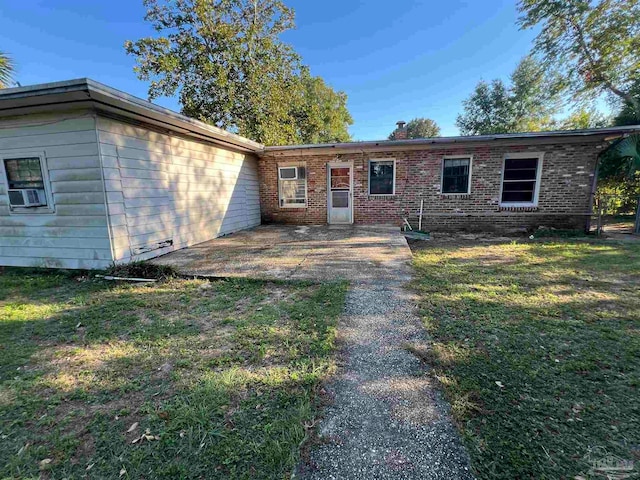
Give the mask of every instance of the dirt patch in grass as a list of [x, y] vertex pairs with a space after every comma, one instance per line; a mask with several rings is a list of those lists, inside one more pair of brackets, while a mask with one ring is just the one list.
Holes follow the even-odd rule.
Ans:
[[317, 387], [334, 370], [335, 324], [344, 304], [345, 284], [323, 284], [263, 282], [244, 280], [213, 281], [166, 278], [163, 282], [147, 285], [103, 281], [60, 273], [7, 269], [0, 278], [0, 470], [1, 477], [83, 478], [119, 478], [121, 470], [127, 478], [285, 478], [297, 460], [306, 425], [313, 422], [318, 402]]
[[472, 459], [472, 465], [478, 478], [495, 479], [534, 478], [592, 478], [590, 471], [596, 461], [610, 459], [633, 460], [640, 444], [640, 411], [637, 400], [640, 396], [640, 337], [629, 332], [640, 329], [640, 245], [611, 243], [607, 241], [560, 240], [526, 241], [483, 244], [433, 242], [414, 249], [415, 287], [422, 297], [421, 305], [424, 322], [435, 342], [428, 348], [407, 347], [432, 367], [432, 374], [440, 383], [452, 406], [452, 411]]

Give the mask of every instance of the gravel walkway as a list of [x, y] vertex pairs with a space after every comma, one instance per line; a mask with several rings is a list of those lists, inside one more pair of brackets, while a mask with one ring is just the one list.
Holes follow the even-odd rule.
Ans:
[[416, 302], [403, 287], [403, 279], [352, 284], [340, 327], [340, 337], [344, 362], [337, 377], [327, 388], [334, 401], [326, 408], [319, 428], [320, 442], [311, 448], [307, 459], [298, 467], [295, 478], [314, 479], [471, 479], [467, 455], [451, 422], [447, 408], [417, 358], [405, 349], [406, 344], [424, 344], [427, 340], [416, 309]]

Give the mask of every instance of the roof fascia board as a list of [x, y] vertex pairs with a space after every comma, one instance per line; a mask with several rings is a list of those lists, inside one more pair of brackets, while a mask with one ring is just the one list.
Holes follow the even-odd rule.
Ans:
[[502, 139], [490, 141], [446, 142], [394, 145], [390, 145], [383, 142], [373, 144], [369, 143], [365, 145], [343, 147], [339, 145], [321, 148], [299, 149], [294, 148], [283, 150], [267, 147], [259, 156], [264, 157], [315, 156], [371, 152], [391, 152], [404, 151], [453, 149], [460, 150], [471, 149], [480, 147], [503, 146], [517, 146], [579, 143], [601, 143], [611, 133], [598, 136], [582, 137], [542, 137], [526, 139]]
[[273, 147], [266, 147], [260, 156], [278, 156], [327, 155], [370, 151], [383, 152], [443, 149], [448, 148], [462, 149], [483, 146], [538, 145], [564, 143], [596, 143], [603, 142], [613, 136], [620, 136], [635, 133], [640, 133], [640, 125], [598, 129], [552, 132], [538, 132], [526, 134], [512, 134], [492, 136], [445, 137], [426, 139], [399, 141], [373, 141], [333, 144], [328, 144]]

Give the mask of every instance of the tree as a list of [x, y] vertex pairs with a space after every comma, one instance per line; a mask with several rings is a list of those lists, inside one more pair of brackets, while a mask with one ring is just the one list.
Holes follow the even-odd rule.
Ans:
[[312, 77], [307, 68], [303, 68], [301, 78], [304, 89], [303, 99], [296, 112], [296, 123], [299, 127], [297, 134], [301, 142], [305, 144], [322, 143], [333, 143], [346, 142], [351, 139], [346, 126], [353, 124], [353, 120], [346, 106], [347, 97], [344, 92], [337, 92], [327, 85], [321, 77]]
[[565, 119], [560, 122], [558, 129], [565, 130], [573, 130], [595, 128], [602, 128], [608, 126], [610, 123], [610, 119], [593, 109], [589, 109], [583, 107], [573, 112]]
[[0, 88], [8, 88], [13, 81], [14, 68], [14, 64], [11, 58], [6, 54], [0, 51]]
[[[413, 139], [439, 137], [441, 132], [440, 128], [434, 120], [422, 117], [420, 118], [415, 118], [409, 121], [406, 125], [408, 139]], [[395, 130], [388, 136], [389, 140], [393, 140], [395, 137]]]
[[[621, 211], [633, 211], [636, 207], [640, 191], [640, 134], [633, 134], [614, 140], [610, 145], [601, 155], [599, 159], [598, 176], [598, 192], [615, 195], [615, 200]], [[614, 118], [614, 125], [632, 125], [640, 123], [632, 104], [626, 102]], [[635, 81], [629, 92], [640, 100], [640, 79]]]
[[[616, 179], [623, 182], [627, 179], [631, 178], [635, 178], [637, 172], [640, 172], [640, 134], [632, 134], [615, 140], [601, 155], [599, 169], [599, 177], [605, 179], [609, 178]], [[638, 124], [638, 117], [635, 117], [635, 111], [631, 103], [626, 103], [614, 118], [614, 124], [619, 126]], [[640, 100], [640, 79], [637, 79], [629, 90], [636, 99]]]
[[604, 194], [615, 195], [614, 201], [620, 211], [631, 212], [635, 210], [640, 193], [640, 134], [634, 134], [616, 140], [600, 155], [598, 171], [598, 192]]
[[470, 97], [463, 101], [463, 113], [457, 117], [456, 123], [462, 135], [477, 135], [546, 130], [553, 125], [553, 114], [557, 111], [559, 104], [559, 89], [555, 78], [546, 74], [542, 66], [531, 55], [522, 59], [510, 77], [510, 84], [506, 85], [502, 80], [497, 79], [489, 83], [482, 81], [478, 83]]
[[[301, 64], [301, 59], [291, 47], [280, 40], [280, 34], [294, 26], [294, 12], [280, 0], [143, 0], [147, 11], [145, 18], [160, 35], [125, 42], [125, 50], [136, 58], [135, 70], [141, 80], [150, 81], [149, 99], [177, 94], [184, 114], [246, 136], [269, 145], [303, 142], [307, 137], [329, 142], [338, 135], [345, 135], [352, 118], [346, 114], [346, 95], [334, 92], [323, 81], [316, 81]], [[333, 123], [326, 125], [313, 116], [313, 122], [299, 124], [310, 117], [300, 113], [326, 109], [328, 103], [339, 104], [340, 116], [327, 119]], [[327, 140], [322, 132], [331, 132]]]
[[[636, 125], [640, 124], [640, 111], [636, 110], [633, 104], [629, 102], [623, 102], [622, 106], [617, 114], [614, 118], [614, 125]], [[629, 93], [640, 103], [640, 77], [634, 81], [629, 89]]]
[[631, 105], [636, 112], [640, 112], [640, 101], [630, 93], [630, 89], [640, 67], [640, 1], [634, 0], [520, 0], [518, 8], [521, 14], [519, 21], [521, 28], [540, 28], [534, 43], [534, 52], [543, 58], [545, 66], [555, 69], [576, 98], [591, 98], [606, 92]]

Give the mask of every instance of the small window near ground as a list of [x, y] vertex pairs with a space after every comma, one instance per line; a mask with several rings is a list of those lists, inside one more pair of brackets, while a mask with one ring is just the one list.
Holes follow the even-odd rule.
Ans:
[[369, 195], [395, 195], [395, 160], [371, 160], [369, 163]]
[[445, 158], [443, 161], [442, 188], [442, 193], [447, 194], [470, 194], [470, 188], [471, 162], [471, 157], [464, 157], [460, 158]]
[[540, 177], [541, 157], [532, 155], [530, 156], [507, 157], [504, 161], [501, 200], [501, 204], [528, 205], [533, 205], [537, 204]]
[[2, 158], [2, 164], [6, 181], [9, 204], [12, 210], [24, 213], [33, 212], [40, 212], [50, 207], [50, 201], [47, 194], [46, 178], [45, 177], [44, 157], [37, 155], [12, 156], [4, 155]]
[[279, 167], [279, 199], [280, 207], [287, 208], [302, 208], [306, 207], [307, 201], [306, 166], [289, 166], [287, 167]]

